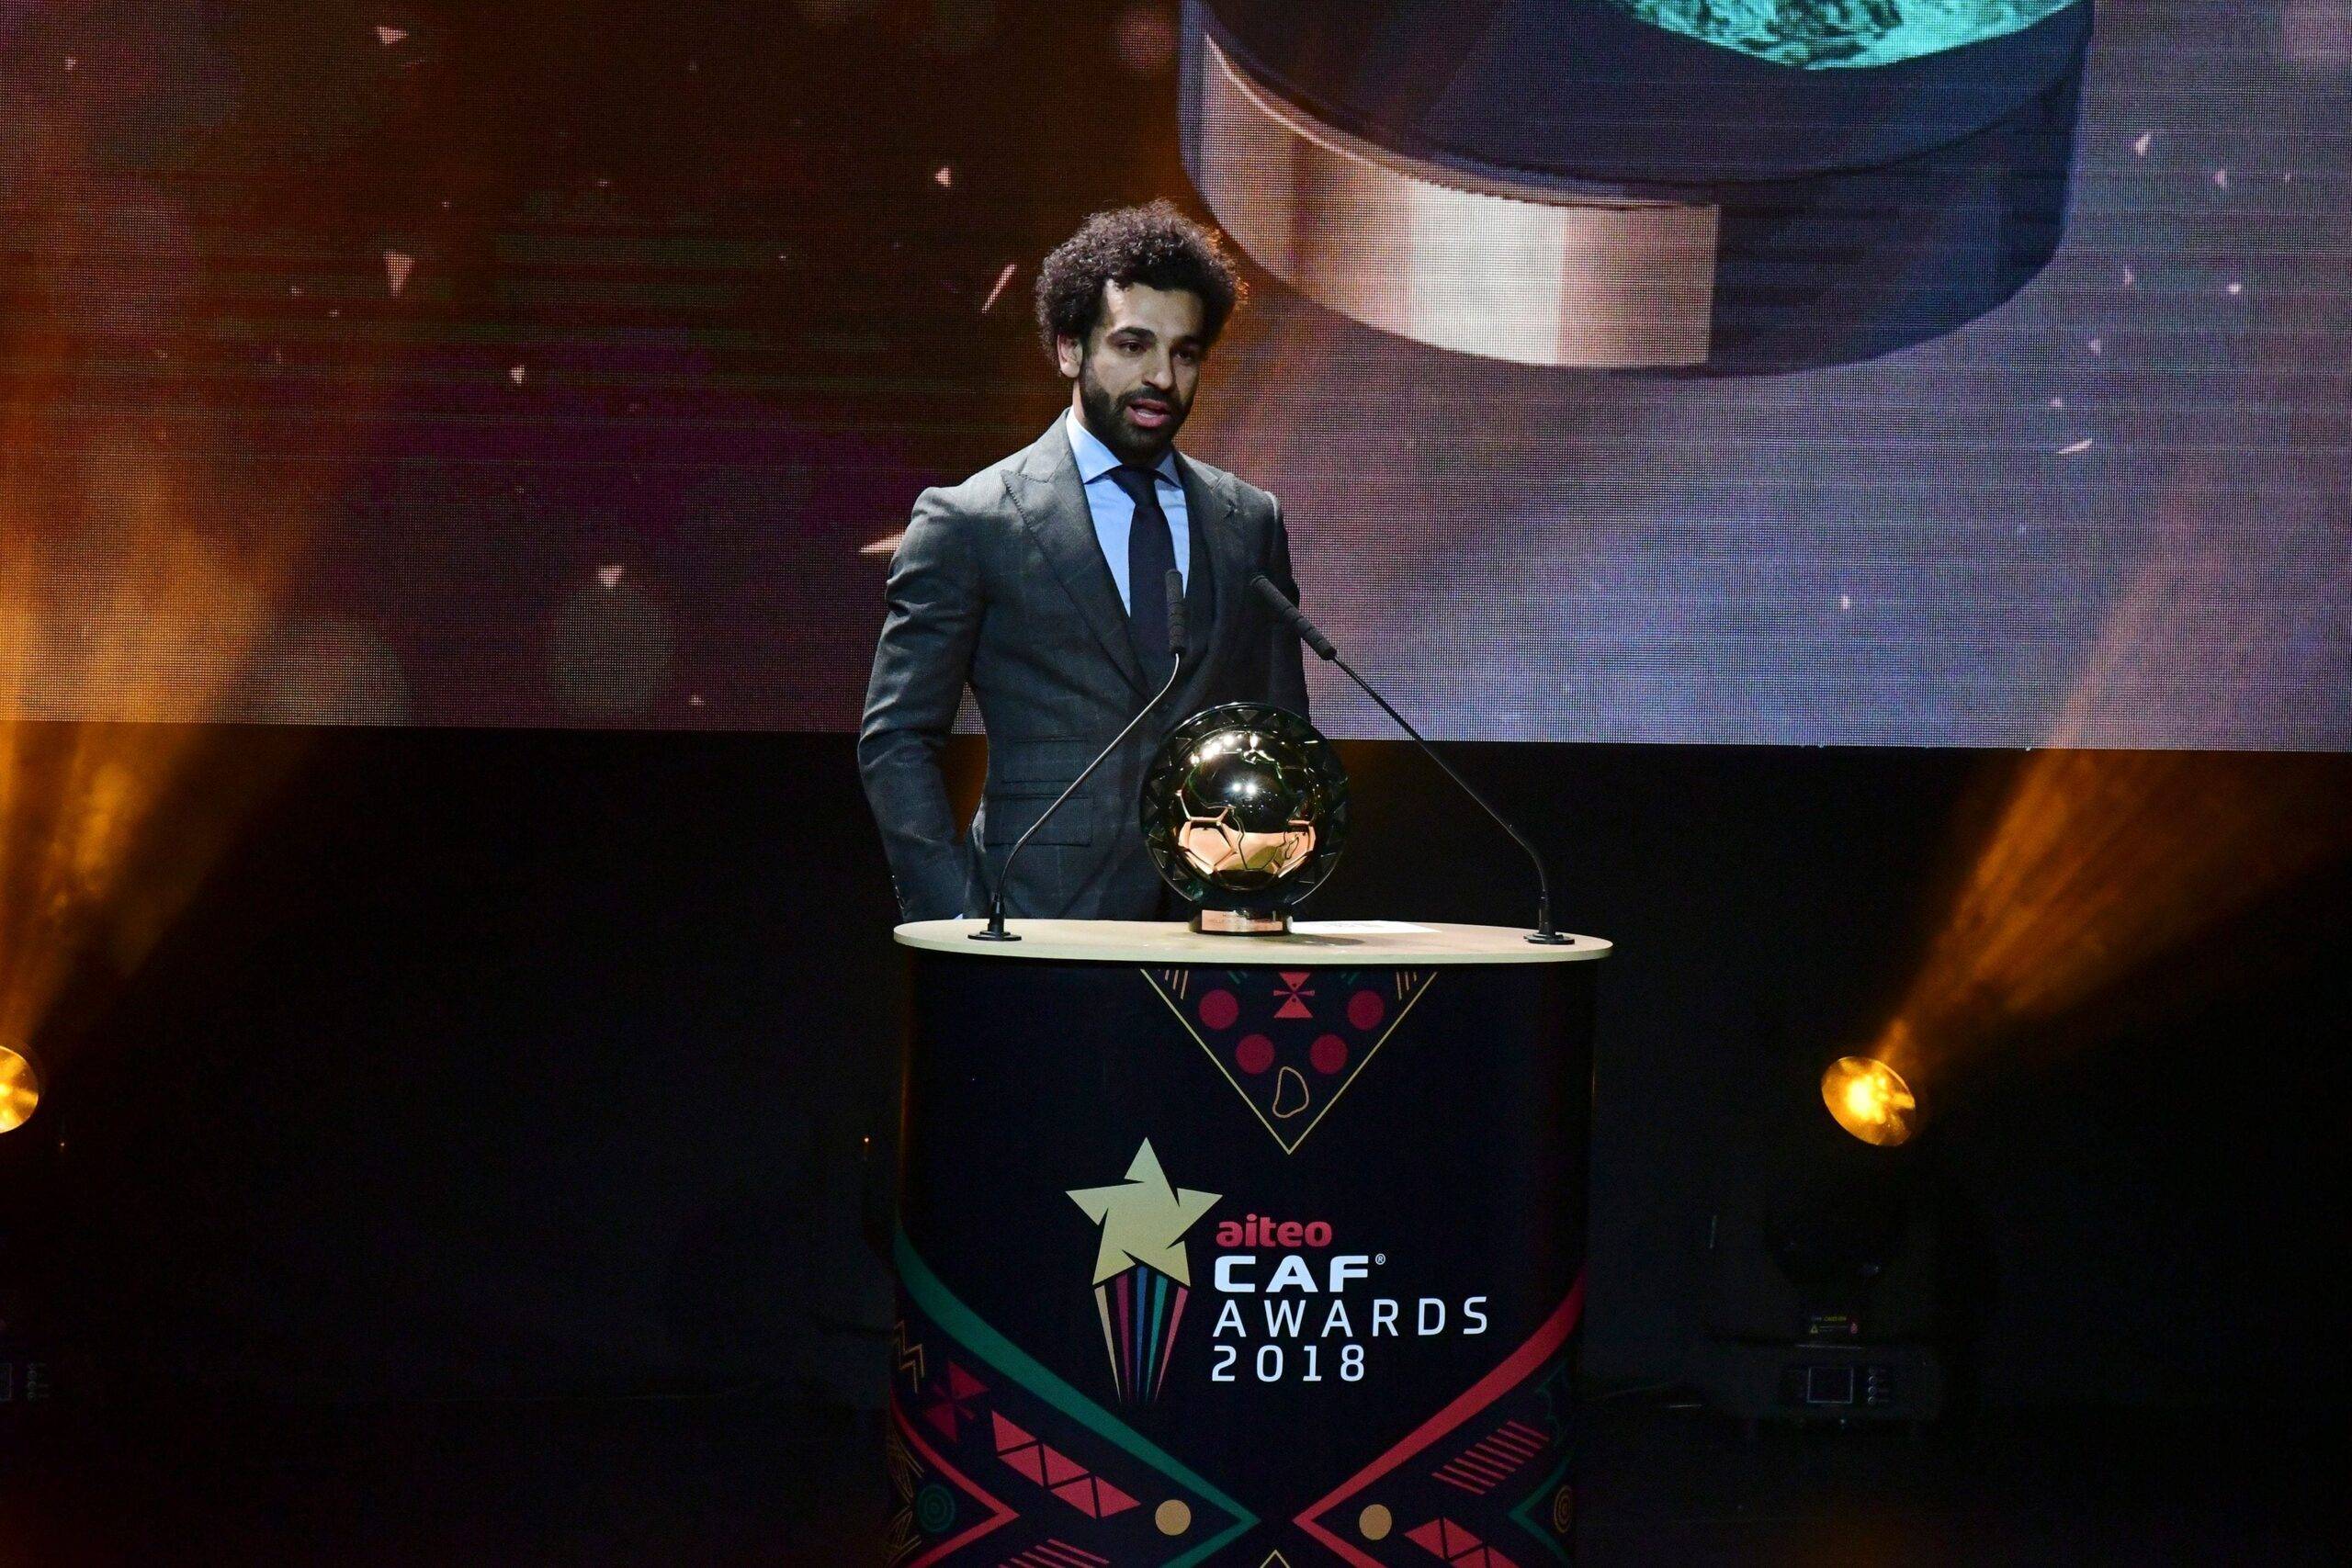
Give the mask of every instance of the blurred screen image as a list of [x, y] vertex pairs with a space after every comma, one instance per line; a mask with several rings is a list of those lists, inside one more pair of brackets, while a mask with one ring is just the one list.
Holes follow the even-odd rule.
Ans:
[[[1804, 745], [2352, 749], [2352, 0], [1892, 0], [1876, 6], [1605, 0], [1425, 5], [846, 0], [713, 4], [0, 3], [0, 705], [13, 717], [843, 731], [856, 725], [891, 551], [915, 496], [1026, 446], [1068, 402], [1031, 308], [1038, 260], [1094, 209], [1165, 196], [1222, 229], [1250, 282], [1178, 445], [1280, 495], [1308, 610], [1430, 735], [1453, 739]], [[1388, 734], [1378, 710], [1310, 664], [1317, 727], [1337, 737]]]

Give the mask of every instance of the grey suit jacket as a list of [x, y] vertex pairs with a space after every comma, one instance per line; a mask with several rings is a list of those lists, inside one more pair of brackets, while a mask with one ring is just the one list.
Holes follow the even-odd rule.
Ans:
[[[858, 744], [859, 767], [907, 919], [982, 913], [1010, 847], [1157, 689], [1146, 682], [1111, 571], [1103, 558], [1060, 415], [1035, 443], [955, 486], [923, 491], [888, 576], [886, 621], [876, 651]], [[1295, 596], [1279, 502], [1225, 471], [1179, 457], [1193, 538], [1186, 596], [1191, 644], [1171, 694], [1028, 844], [1006, 893], [1010, 915], [1148, 919], [1161, 912], [1161, 885], [1142, 841], [1136, 806], [1145, 766], [1169, 729], [1187, 716], [1215, 703], [1251, 699], [1306, 712], [1300, 645], [1246, 587], [1261, 570]], [[982, 807], [961, 839], [937, 761], [968, 682], [989, 737]]]

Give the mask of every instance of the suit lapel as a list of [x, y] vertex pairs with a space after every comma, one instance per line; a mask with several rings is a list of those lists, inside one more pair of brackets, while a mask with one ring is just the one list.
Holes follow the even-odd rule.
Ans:
[[[1176, 461], [1185, 493], [1193, 564], [1186, 594], [1190, 649], [1184, 663], [1195, 671], [1206, 665], [1215, 648], [1219, 617], [1230, 614], [1242, 590], [1243, 556], [1234, 516], [1235, 503], [1230, 484], [1214, 484], [1180, 453]], [[1209, 571], [1198, 570], [1204, 557]]]
[[1015, 474], [1016, 482], [1009, 489], [1023, 523], [1090, 628], [1129, 685], [1142, 697], [1151, 694], [1130, 639], [1126, 615], [1099, 542], [1066, 431], [1058, 416]]

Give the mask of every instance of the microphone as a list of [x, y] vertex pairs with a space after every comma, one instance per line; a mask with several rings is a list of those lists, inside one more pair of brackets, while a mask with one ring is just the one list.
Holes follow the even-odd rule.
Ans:
[[1477, 790], [1468, 783], [1371, 683], [1339, 656], [1336, 647], [1265, 573], [1253, 574], [1249, 585], [1267, 605], [1317, 656], [1337, 666], [1384, 710], [1454, 784], [1474, 800], [1525, 852], [1535, 870], [1539, 886], [1537, 929], [1524, 940], [1546, 945], [1569, 945], [1574, 939], [1557, 931], [1553, 925], [1548, 875], [1542, 857], [1532, 844]]
[[[1012, 866], [1032, 836], [1069, 800], [1100, 765], [1114, 752], [1140, 723], [1170, 693], [1180, 674], [1188, 639], [1188, 626], [1183, 598], [1184, 581], [1180, 570], [1170, 569], [1164, 580], [1171, 666], [1164, 684], [1023, 833], [1009, 852], [991, 894], [988, 925], [967, 935], [969, 940], [1014, 942], [1023, 939], [1005, 930], [1004, 902]], [[1141, 590], [1141, 584], [1130, 584], [1130, 595]]]
[[1165, 574], [1164, 581], [1170, 644], [1172, 656], [1180, 664], [1187, 646], [1189, 628], [1184, 595], [1184, 583], [1182, 572], [1172, 567]]
[[1340, 662], [1336, 648], [1272, 581], [1261, 571], [1251, 578], [1250, 585], [1265, 602], [1317, 656], [1328, 661]]

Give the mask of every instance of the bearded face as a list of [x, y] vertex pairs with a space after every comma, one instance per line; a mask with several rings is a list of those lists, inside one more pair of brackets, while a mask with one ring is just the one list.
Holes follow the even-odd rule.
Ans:
[[1105, 284], [1100, 317], [1087, 343], [1058, 339], [1057, 357], [1062, 372], [1075, 381], [1074, 402], [1087, 427], [1126, 464], [1149, 468], [1167, 452], [1191, 410], [1205, 350], [1201, 338], [1204, 302], [1190, 290]]

